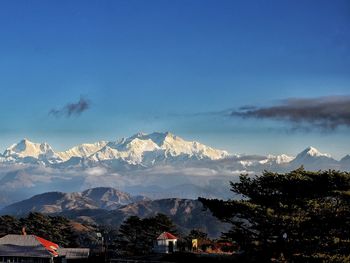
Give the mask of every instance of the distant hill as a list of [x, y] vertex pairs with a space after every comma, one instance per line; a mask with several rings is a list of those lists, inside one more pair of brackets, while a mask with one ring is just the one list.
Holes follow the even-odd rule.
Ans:
[[169, 216], [182, 232], [189, 232], [192, 228], [200, 229], [208, 233], [212, 237], [218, 237], [222, 231], [227, 230], [227, 226], [218, 220], [208, 211], [204, 210], [202, 203], [197, 200], [173, 198], [156, 200], [151, 200], [141, 196], [135, 197], [112, 188], [93, 188], [82, 192], [70, 193], [54, 192], [44, 193], [8, 206], [0, 211], [2, 215], [6, 214], [19, 216], [27, 214], [31, 212], [38, 212], [50, 215], [61, 215], [82, 223], [97, 225], [105, 225], [117, 227], [129, 216], [134, 215], [141, 217], [141, 218], [153, 216], [159, 213]]
[[38, 212], [46, 214], [59, 213], [71, 210], [92, 209], [100, 209], [112, 210], [124, 205], [143, 200], [148, 200], [148, 198], [141, 196], [132, 196], [126, 193], [113, 188], [103, 187], [97, 187], [99, 188], [94, 188], [81, 192], [66, 193], [60, 192], [49, 192], [34, 196], [28, 199], [7, 206], [0, 211], [1, 214], [22, 215], [27, 214], [30, 212]]

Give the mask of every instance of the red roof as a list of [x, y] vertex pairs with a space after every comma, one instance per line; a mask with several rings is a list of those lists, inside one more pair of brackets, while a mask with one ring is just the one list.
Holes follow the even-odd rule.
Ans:
[[29, 257], [41, 257], [45, 258], [54, 256], [54, 257], [58, 256], [57, 248], [58, 250], [58, 245], [54, 243], [37, 236], [33, 235], [15, 235], [11, 234], [0, 238], [0, 256]]
[[44, 249], [46, 249], [52, 254], [55, 256], [58, 256], [57, 250], [59, 247], [58, 245], [52, 242], [37, 236], [34, 237], [46, 248]]
[[158, 236], [157, 240], [173, 239], [177, 239], [177, 237], [172, 234], [168, 232], [164, 232]]

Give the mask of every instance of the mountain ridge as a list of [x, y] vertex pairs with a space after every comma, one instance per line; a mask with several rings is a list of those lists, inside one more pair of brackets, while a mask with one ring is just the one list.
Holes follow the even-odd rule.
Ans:
[[[85, 143], [74, 146], [64, 151], [59, 152], [55, 152], [51, 146], [47, 143], [34, 143], [25, 138], [18, 143], [10, 146], [0, 156], [0, 162], [21, 162], [28, 163], [33, 162], [42, 163], [46, 165], [65, 164], [68, 166], [74, 160], [87, 160], [93, 163], [115, 160], [120, 160], [131, 165], [139, 165], [150, 166], [158, 162], [163, 163], [168, 161], [201, 160], [205, 159], [210, 160], [218, 160], [233, 156], [226, 151], [213, 148], [195, 141], [187, 141], [169, 132], [154, 132], [149, 134], [143, 133], [138, 133], [126, 138], [122, 138], [115, 141], [100, 141], [93, 143]], [[274, 155], [268, 155], [264, 162], [272, 161], [278, 164], [290, 163], [296, 159], [301, 159], [301, 155], [305, 156], [333, 158], [328, 154], [319, 152], [315, 147], [310, 146], [294, 157], [286, 154]], [[336, 160], [333, 161], [341, 162]]]
[[20, 201], [7, 206], [0, 210], [1, 214], [12, 214], [19, 215], [26, 214], [30, 212], [51, 213], [60, 213], [64, 211], [79, 209], [101, 209], [112, 210], [124, 205], [139, 201], [150, 200], [149, 198], [142, 196], [132, 196], [129, 194], [111, 187], [96, 187], [80, 192], [74, 192], [68, 193], [56, 191], [44, 193], [32, 196], [31, 198]]
[[[0, 210], [0, 215], [24, 216], [31, 212], [39, 212], [48, 215], [63, 215], [78, 222], [96, 225], [105, 225], [117, 227], [129, 216], [138, 216], [142, 218], [154, 216], [159, 213], [169, 216], [182, 232], [188, 232], [192, 229], [201, 229], [213, 237], [218, 237], [222, 231], [227, 230], [229, 226], [221, 222], [212, 215], [210, 211], [205, 210], [201, 202], [197, 200], [178, 198], [169, 198], [153, 200], [139, 197], [114, 207], [103, 205], [113, 201], [115, 196], [111, 195], [105, 196], [106, 193], [116, 192], [125, 195], [130, 196], [129, 194], [113, 188], [103, 187], [105, 188], [98, 188], [88, 189], [79, 193], [49, 192], [43, 193], [10, 205]], [[96, 204], [97, 199], [104, 201], [104, 204]], [[55, 205], [64, 209], [52, 209]], [[96, 198], [86, 198], [92, 196]], [[66, 203], [61, 200], [63, 198]]]

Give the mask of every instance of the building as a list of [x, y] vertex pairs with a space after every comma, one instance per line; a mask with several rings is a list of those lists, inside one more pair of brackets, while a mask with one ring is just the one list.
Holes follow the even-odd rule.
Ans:
[[89, 255], [89, 249], [75, 249], [60, 248], [57, 244], [34, 235], [6, 235], [0, 239], [0, 263], [14, 262], [15, 263], [20, 262], [27, 263], [43, 263], [64, 262], [75, 261], [78, 259], [87, 259]]
[[89, 256], [90, 252], [90, 249], [86, 248], [60, 248], [59, 246], [58, 251], [59, 257], [62, 257], [62, 263], [69, 262], [77, 262], [75, 263], [82, 262], [86, 262], [86, 260]]
[[56, 244], [34, 235], [6, 235], [0, 239], [0, 262], [27, 262], [40, 263], [53, 262], [54, 258], [58, 256], [57, 250], [59, 246]]
[[177, 240], [178, 238], [172, 234], [168, 232], [163, 232], [163, 233], [159, 235], [155, 243], [154, 250], [154, 252], [159, 253], [172, 253], [176, 251], [177, 251]]

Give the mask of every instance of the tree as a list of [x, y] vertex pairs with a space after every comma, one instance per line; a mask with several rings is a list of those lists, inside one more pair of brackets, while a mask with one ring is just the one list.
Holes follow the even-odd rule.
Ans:
[[335, 257], [345, 258], [350, 250], [350, 173], [331, 170], [315, 172], [305, 171], [302, 167], [294, 171], [284, 174], [264, 171], [262, 175], [253, 177], [241, 174], [239, 183], [231, 183], [232, 191], [243, 196], [242, 200], [211, 200], [202, 198], [198, 199], [212, 211], [213, 215], [224, 221], [232, 224], [232, 228], [224, 237], [237, 242], [248, 254], [255, 255], [260, 253], [268, 258], [283, 256], [288, 259], [304, 258], [321, 258], [328, 259]]
[[21, 234], [21, 228], [20, 223], [18, 219], [12, 216], [6, 215], [0, 217], [0, 237], [4, 236], [9, 233], [16, 234]]
[[20, 219], [21, 226], [26, 228], [26, 232], [29, 234], [34, 234], [42, 237], [46, 239], [51, 240], [63, 247], [75, 247], [79, 245], [76, 242], [77, 236], [75, 235], [68, 219], [64, 217], [58, 216], [47, 216], [40, 213], [30, 213], [28, 216]]
[[115, 243], [117, 248], [121, 254], [126, 255], [130, 255], [147, 254], [151, 253], [153, 246], [155, 240], [161, 233], [166, 231], [171, 233], [176, 234], [176, 228], [170, 218], [162, 214], [158, 214], [154, 217], [147, 218], [141, 219], [136, 216], [132, 216], [126, 219], [120, 227], [118, 237]]
[[127, 220], [123, 222], [119, 229], [119, 234], [117, 242], [117, 247], [123, 255], [124, 254], [131, 255], [135, 253], [136, 251], [140, 251], [142, 249], [141, 238], [142, 225], [142, 221], [139, 217], [135, 216], [130, 216]]
[[200, 248], [201, 250], [205, 250], [208, 246], [210, 246], [212, 242], [211, 241], [208, 237], [208, 234], [198, 229], [192, 229], [188, 235], [184, 238], [185, 243], [185, 247], [189, 250], [192, 250], [192, 241], [193, 239], [197, 239], [198, 244], [197, 242], [198, 248]]
[[[26, 233], [29, 235], [35, 235], [39, 236], [56, 243], [63, 247], [75, 247], [81, 245], [79, 239], [89, 238], [89, 233], [77, 233], [72, 225], [72, 222], [66, 218], [61, 216], [48, 216], [38, 213], [30, 213], [27, 217], [23, 217], [18, 219], [14, 217], [6, 215], [0, 217], [0, 237], [1, 237], [7, 234], [22, 234], [22, 229], [25, 228]], [[93, 228], [89, 226], [89, 228], [93, 233]]]

